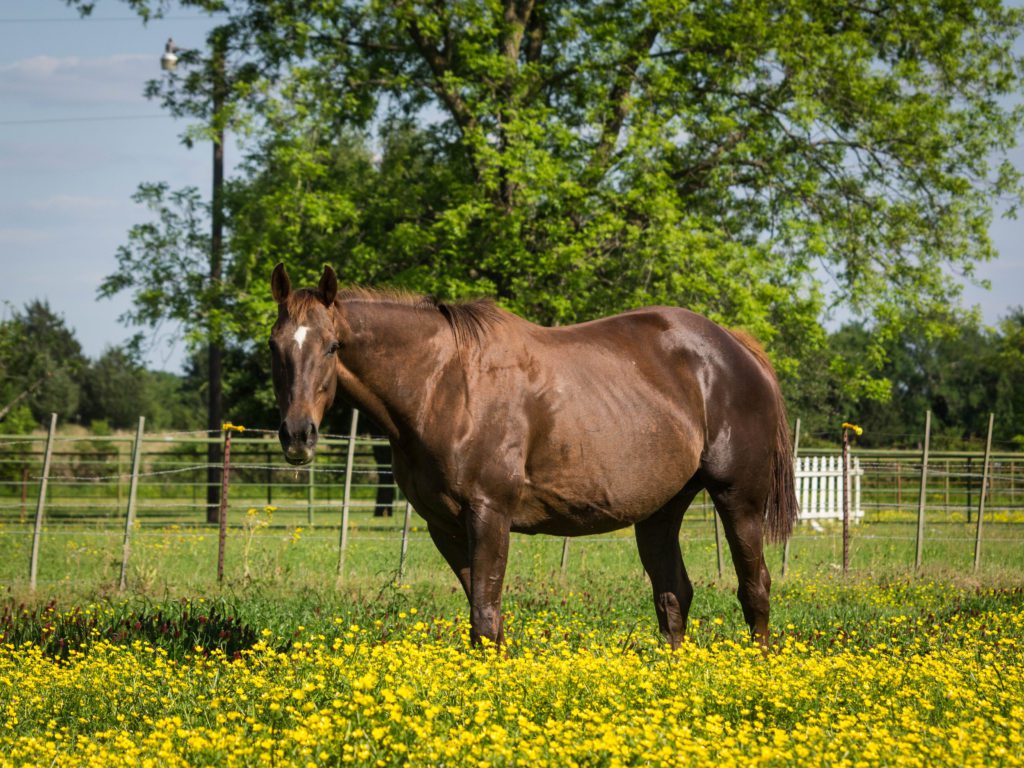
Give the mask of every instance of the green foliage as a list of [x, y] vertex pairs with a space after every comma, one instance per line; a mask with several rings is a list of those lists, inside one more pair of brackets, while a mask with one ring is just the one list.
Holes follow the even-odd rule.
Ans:
[[125, 429], [135, 425], [139, 416], [147, 413], [147, 399], [145, 389], [145, 370], [122, 348], [109, 348], [85, 371], [83, 414], [83, 420], [94, 423], [94, 430], [100, 420], [117, 429]]
[[26, 405], [22, 404], [14, 407], [0, 423], [0, 434], [23, 435], [29, 433], [40, 424], [34, 417], [30, 408]]
[[166, 321], [184, 326], [189, 341], [195, 342], [211, 328], [205, 321], [214, 306], [220, 306], [222, 297], [210, 294], [217, 288], [206, 281], [209, 262], [210, 238], [205, 224], [210, 209], [194, 187], [171, 192], [166, 184], [141, 184], [133, 199], [153, 213], [155, 220], [134, 226], [128, 234], [128, 243], [120, 247], [116, 255], [119, 269], [104, 280], [98, 291], [99, 298], [111, 297], [126, 290], [132, 293], [132, 307], [121, 318], [129, 324], [155, 327]]
[[109, 348], [94, 362], [85, 357], [73, 331], [44, 302], [32, 301], [21, 311], [12, 311], [10, 318], [0, 322], [0, 409], [10, 408], [0, 420], [0, 433], [23, 435], [47, 420], [51, 412], [57, 412], [61, 422], [92, 424], [95, 434], [110, 434], [111, 429], [134, 428], [140, 415], [147, 416], [148, 429], [195, 428], [202, 425], [201, 401], [195, 387], [176, 375], [145, 370], [140, 361], [136, 342]]
[[[206, 248], [199, 225], [205, 206], [191, 189], [176, 194], [152, 184], [139, 192], [159, 221], [133, 231], [103, 294], [133, 291], [135, 322], [179, 321], [196, 344], [211, 336], [249, 351], [273, 313], [267, 283], [271, 265], [284, 258], [300, 283], [331, 262], [348, 281], [395, 284], [452, 299], [485, 293], [537, 322], [570, 323], [644, 304], [682, 305], [759, 335], [782, 370], [793, 375], [800, 361], [821, 355], [821, 320], [841, 306], [866, 328], [856, 355], [822, 361], [851, 396], [880, 396], [886, 355], [905, 332], [931, 339], [948, 329], [963, 279], [994, 254], [987, 232], [996, 194], [1018, 205], [1022, 192], [1020, 172], [1002, 159], [1016, 143], [1024, 108], [1005, 98], [1020, 91], [1023, 62], [1012, 50], [1024, 22], [1024, 10], [990, 0], [831, 4], [800, 0], [673, 3], [662, 0], [586, 3], [555, 0], [504, 3], [247, 0], [127, 0], [144, 20], [179, 6], [204, 9], [220, 21], [207, 42], [212, 53], [185, 52], [179, 72], [149, 87], [173, 113], [198, 119], [189, 142], [228, 127], [245, 138], [243, 170], [225, 193], [232, 233], [226, 286], [203, 280]], [[224, 109], [210, 114], [220, 52], [232, 63]]]
[[146, 370], [138, 359], [138, 351], [130, 345], [109, 348], [84, 371], [82, 421], [91, 424], [95, 433], [98, 424], [105, 423], [116, 429], [135, 429], [139, 416], [146, 416], [146, 431], [169, 429], [193, 429], [202, 427], [202, 400], [194, 385], [184, 377], [164, 372]]
[[809, 361], [823, 374], [789, 381], [790, 412], [803, 418], [804, 437], [819, 435], [831, 443], [837, 439], [842, 421], [851, 419], [867, 430], [857, 442], [866, 447], [914, 447], [923, 440], [925, 410], [932, 410], [932, 445], [941, 448], [983, 447], [990, 412], [995, 414], [994, 439], [996, 446], [1008, 449], [1019, 447], [1014, 437], [1020, 433], [1020, 415], [1024, 406], [1024, 345], [1024, 313], [1019, 308], [1000, 322], [998, 328], [984, 328], [975, 319], [952, 323], [944, 334], [930, 337], [925, 331], [906, 332], [885, 345], [885, 362], [878, 370], [879, 377], [858, 386], [861, 354], [868, 347], [870, 331], [861, 324], [848, 324], [829, 337], [828, 348]]
[[[27, 406], [36, 424], [48, 421], [49, 414], [55, 412], [64, 420], [77, 419], [81, 391], [78, 379], [87, 362], [73, 331], [67, 327], [63, 318], [54, 313], [47, 302], [35, 300], [30, 302], [21, 311], [13, 310], [10, 319], [0, 322], [0, 409], [12, 404], [16, 408], [20, 403]], [[24, 421], [24, 410], [17, 414], [19, 420]], [[17, 412], [13, 410], [8, 419]]]
[[111, 603], [101, 607], [58, 609], [54, 600], [42, 605], [19, 604], [9, 599], [0, 607], [0, 641], [17, 647], [30, 642], [50, 656], [66, 661], [73, 653], [81, 654], [101, 640], [127, 644], [140, 641], [166, 652], [169, 658], [183, 660], [200, 650], [207, 652], [218, 650], [230, 657], [254, 645], [259, 633], [238, 618], [232, 606], [222, 600], [206, 604], [203, 600], [192, 602], [185, 600], [155, 605], [140, 600]]

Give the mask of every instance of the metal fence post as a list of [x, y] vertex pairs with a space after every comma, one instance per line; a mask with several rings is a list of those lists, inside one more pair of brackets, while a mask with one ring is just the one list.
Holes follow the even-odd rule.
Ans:
[[569, 545], [570, 537], [563, 537], [563, 544], [560, 565], [560, 571], [563, 578], [567, 573]]
[[[794, 472], [799, 449], [801, 425], [801, 420], [798, 416], [795, 424], [794, 437], [793, 454]], [[782, 575], [784, 578], [787, 572], [790, 552], [790, 544], [792, 533], [785, 541], [783, 551]]]
[[922, 564], [923, 556], [924, 525], [925, 515], [927, 478], [930, 438], [931, 412], [929, 408], [926, 412], [925, 434], [923, 450], [918, 508], [917, 531], [915, 559], [915, 569], [920, 569]]
[[401, 583], [404, 578], [408, 544], [408, 539], [411, 520], [412, 506], [410, 502], [406, 501], [401, 542], [400, 559], [397, 582]]
[[[124, 592], [127, 582], [127, 567], [130, 554], [130, 537], [135, 518], [135, 511], [140, 463], [142, 440], [144, 431], [145, 417], [140, 415], [138, 423], [137, 432], [132, 457], [132, 464], [129, 494], [125, 525], [123, 548], [119, 584], [119, 590]], [[117, 482], [119, 492], [121, 485], [121, 479], [119, 473]]]
[[976, 527], [974, 562], [974, 572], [978, 570], [980, 566], [982, 525], [986, 494], [994, 419], [994, 414], [990, 413], [989, 418], [985, 452], [983, 463], [983, 471]]
[[339, 545], [339, 554], [337, 570], [337, 583], [341, 583], [344, 577], [345, 558], [348, 544], [348, 527], [351, 502], [351, 490], [356, 436], [358, 425], [359, 411], [353, 408], [347, 450], [343, 498], [341, 527]]
[[37, 581], [38, 562], [42, 523], [44, 512], [46, 495], [57, 417], [57, 413], [51, 413], [51, 417], [44, 457], [43, 469], [37, 505], [30, 561], [29, 585], [31, 590], [35, 590]]

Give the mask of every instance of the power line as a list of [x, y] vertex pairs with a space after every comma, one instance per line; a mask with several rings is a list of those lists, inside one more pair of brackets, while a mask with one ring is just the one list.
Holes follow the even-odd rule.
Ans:
[[97, 116], [45, 118], [31, 119], [0, 120], [0, 126], [42, 124], [48, 124], [82, 122], [120, 121], [171, 118], [174, 116], [167, 114], [149, 114], [144, 115]]
[[[88, 17], [56, 18], [29, 17], [15, 18], [0, 18], [0, 23], [79, 23], [83, 22], [92, 23], [119, 22], [142, 22], [141, 17], [137, 16], [109, 17], [97, 18]], [[163, 17], [154, 17], [151, 21], [211, 21], [211, 17], [199, 16], [167, 16]]]

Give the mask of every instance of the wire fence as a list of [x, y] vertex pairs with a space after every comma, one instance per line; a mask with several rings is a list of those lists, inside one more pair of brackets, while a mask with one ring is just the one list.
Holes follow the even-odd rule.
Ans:
[[[229, 541], [226, 563], [217, 509], [207, 503], [209, 485], [222, 483], [223, 464], [209, 464], [207, 451], [211, 442], [223, 447], [224, 435], [195, 432], [105, 436], [28, 435], [0, 438], [0, 576], [8, 583], [115, 582], [153, 582], [174, 573], [200, 583], [220, 577], [247, 578], [270, 574], [288, 578], [346, 578], [347, 568], [404, 577], [408, 568], [445, 569], [420, 519], [412, 515], [379, 448], [387, 444], [383, 437], [324, 436], [319, 442], [315, 462], [300, 468], [284, 463], [275, 430], [248, 430], [234, 437], [226, 480], [225, 535]], [[913, 567], [920, 512], [924, 512], [924, 561], [966, 570], [972, 566], [986, 476], [982, 453], [937, 451], [930, 456], [921, 497], [921, 452], [865, 450], [854, 452], [860, 465], [861, 517], [854, 535], [854, 565]], [[1000, 453], [989, 456], [984, 498], [986, 564], [996, 566], [1017, 564], [1024, 547], [1024, 454]], [[528, 545], [532, 566], [547, 572], [636, 557], [631, 535], [623, 532], [568, 541], [539, 537]], [[687, 558], [720, 575], [728, 568], [728, 551], [710, 500], [702, 493], [689, 510], [683, 539]], [[831, 521], [809, 520], [799, 525], [791, 542], [796, 567], [836, 563], [839, 530]]]

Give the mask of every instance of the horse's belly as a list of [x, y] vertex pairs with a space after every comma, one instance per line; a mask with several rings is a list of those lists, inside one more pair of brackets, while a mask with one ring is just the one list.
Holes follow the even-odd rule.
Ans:
[[626, 437], [601, 436], [598, 440], [581, 439], [578, 434], [572, 442], [553, 441], [530, 462], [519, 508], [513, 518], [513, 529], [525, 533], [548, 533], [558, 535], [583, 535], [611, 531], [635, 524], [669, 503], [693, 476], [699, 466], [699, 446], [684, 434], [686, 428], [673, 428], [663, 424], [651, 433]]

